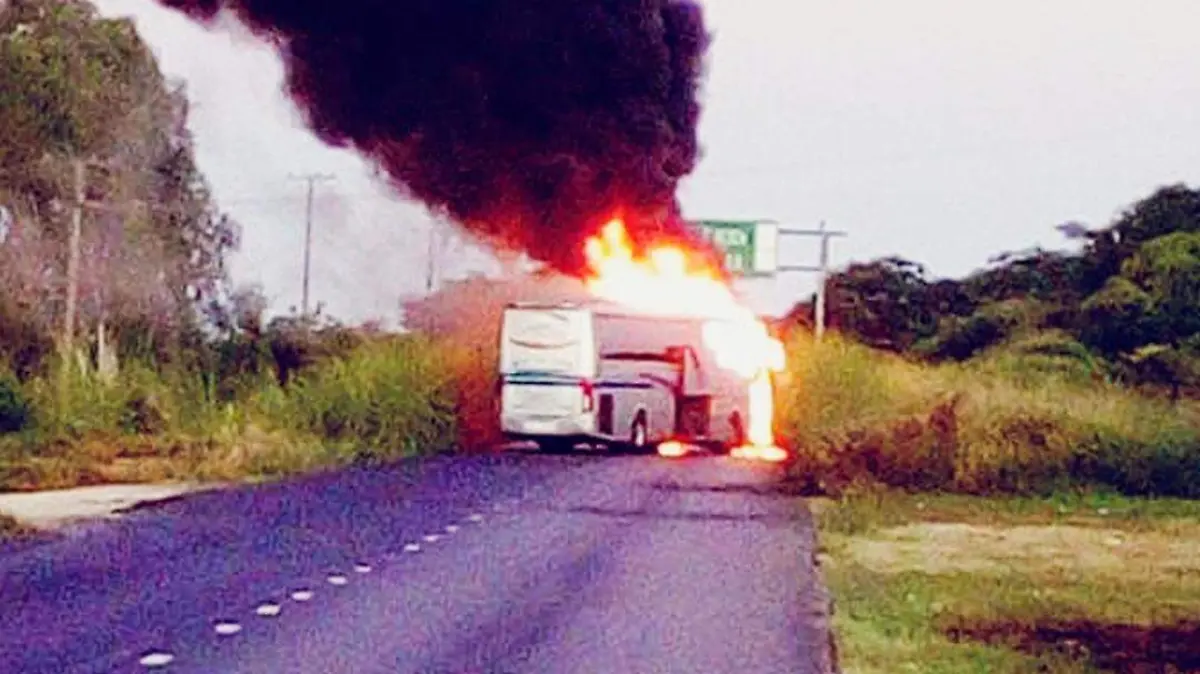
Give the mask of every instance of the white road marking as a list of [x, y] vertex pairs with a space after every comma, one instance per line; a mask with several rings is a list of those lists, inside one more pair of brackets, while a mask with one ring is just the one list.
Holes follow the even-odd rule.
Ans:
[[425, 541], [431, 543], [436, 542], [440, 540], [441, 536], [436, 534], [432, 534], [430, 535], [426, 535], [424, 538]]
[[330, 575], [326, 580], [331, 584], [337, 586], [343, 586], [347, 584], [348, 580], [345, 576], [339, 575]]
[[420, 551], [420, 545], [415, 543], [409, 543], [404, 546], [404, 552], [414, 553]]
[[273, 617], [278, 615], [281, 611], [281, 605], [270, 603], [264, 603], [256, 608], [256, 614], [262, 617]]
[[242, 629], [241, 624], [230, 622], [223, 622], [215, 625], [214, 630], [218, 635], [225, 636], [230, 636], [239, 633]]
[[455, 533], [459, 530], [459, 526], [455, 525], [448, 525], [445, 529], [447, 533], [451, 533], [451, 534]]
[[311, 600], [315, 594], [311, 591], [307, 590], [297, 590], [290, 595], [293, 600], [299, 602], [305, 602]]
[[354, 568], [355, 572], [361, 574], [366, 574], [372, 572], [372, 566], [365, 564], [357, 564]]
[[162, 667], [167, 665], [174, 660], [174, 655], [167, 653], [154, 652], [156, 653], [150, 653], [142, 657], [138, 662], [145, 667]]
[[484, 518], [483, 515], [475, 513], [469, 516], [467, 520], [474, 523], [478, 523], [482, 522]]

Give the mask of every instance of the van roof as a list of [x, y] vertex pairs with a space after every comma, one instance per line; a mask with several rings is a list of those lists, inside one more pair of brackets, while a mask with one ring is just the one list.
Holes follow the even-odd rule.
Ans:
[[[506, 308], [524, 309], [581, 310], [617, 310], [625, 308], [618, 304], [596, 299], [583, 301], [540, 301], [510, 302]], [[626, 311], [632, 311], [626, 307]]]
[[511, 302], [505, 306], [509, 309], [549, 310], [574, 310], [589, 311], [603, 315], [625, 316], [677, 320], [705, 320], [705, 317], [683, 314], [665, 314], [657, 312], [652, 312], [613, 302], [599, 299], [584, 301], [569, 301], [553, 302], [543, 301]]

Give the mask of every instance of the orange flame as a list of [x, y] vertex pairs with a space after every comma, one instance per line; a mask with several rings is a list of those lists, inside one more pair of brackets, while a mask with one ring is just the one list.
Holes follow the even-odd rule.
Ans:
[[[747, 426], [747, 446], [734, 450], [734, 456], [781, 462], [787, 454], [776, 446], [773, 429], [774, 403], [770, 372], [782, 370], [786, 364], [783, 345], [770, 334], [766, 326], [750, 309], [739, 302], [729, 286], [711, 270], [690, 265], [686, 250], [677, 246], [661, 246], [651, 249], [643, 260], [636, 258], [623, 222], [617, 218], [604, 226], [599, 234], [586, 242], [585, 254], [593, 275], [588, 280], [589, 289], [596, 296], [646, 312], [701, 317], [715, 320], [704, 325], [703, 337], [705, 344], [714, 354], [719, 365], [736, 373], [748, 381], [749, 415]], [[677, 456], [683, 454], [678, 442], [667, 444], [664, 456]]]

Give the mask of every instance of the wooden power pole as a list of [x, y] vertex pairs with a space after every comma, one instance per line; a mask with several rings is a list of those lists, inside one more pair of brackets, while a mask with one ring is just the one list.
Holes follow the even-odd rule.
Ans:
[[309, 315], [309, 298], [311, 259], [314, 191], [316, 183], [333, 180], [334, 176], [330, 174], [310, 173], [300, 176], [292, 176], [307, 182], [305, 234], [303, 272], [302, 281], [302, 291], [301, 314], [306, 319]]
[[67, 272], [66, 304], [65, 308], [62, 344], [65, 358], [73, 352], [76, 322], [82, 224], [84, 209], [86, 205], [86, 176], [87, 160], [77, 158], [72, 161], [73, 177], [73, 199], [71, 225], [69, 234]]

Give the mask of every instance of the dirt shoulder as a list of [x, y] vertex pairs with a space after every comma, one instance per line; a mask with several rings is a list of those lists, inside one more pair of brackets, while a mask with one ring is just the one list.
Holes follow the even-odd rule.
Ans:
[[1038, 500], [994, 500], [876, 493], [815, 505], [822, 532], [824, 572], [836, 602], [835, 620], [845, 672], [1083, 672], [1200, 671], [1200, 503], [1184, 501], [1139, 501], [1093, 496]]

